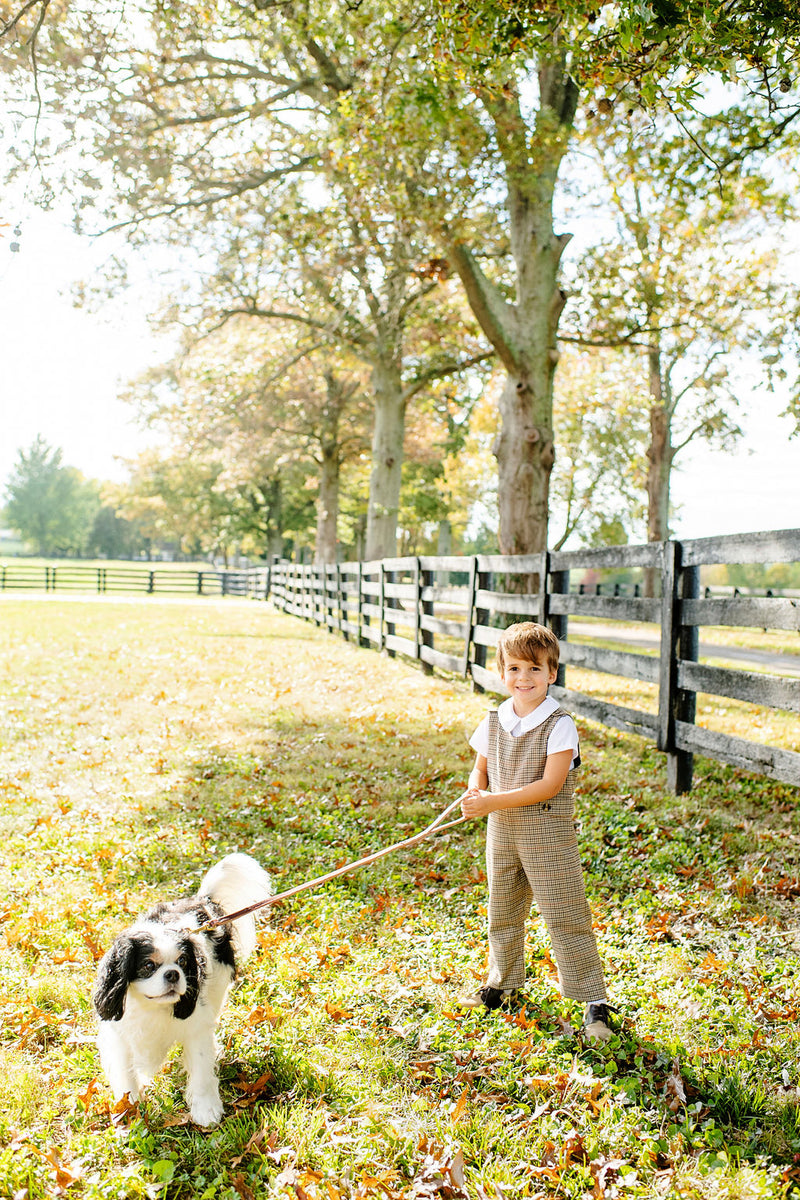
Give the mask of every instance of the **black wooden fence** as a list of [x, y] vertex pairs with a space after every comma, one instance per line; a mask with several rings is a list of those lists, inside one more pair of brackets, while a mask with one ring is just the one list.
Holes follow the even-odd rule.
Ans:
[[249, 596], [262, 596], [267, 575], [266, 570], [219, 570], [211, 568], [200, 569], [142, 564], [95, 566], [66, 561], [54, 564], [16, 562], [0, 565], [0, 592], [21, 592], [34, 591], [57, 592], [61, 594], [94, 592], [98, 594], [115, 593], [152, 595]]
[[[695, 752], [800, 787], [800, 753], [702, 728], [694, 723], [697, 693], [727, 697], [792, 712], [800, 712], [800, 678], [699, 664], [698, 657], [700, 627], [739, 627], [785, 631], [796, 636], [800, 628], [800, 599], [793, 596], [708, 596], [700, 584], [700, 568], [715, 564], [792, 563], [800, 560], [800, 529], [759, 534], [560, 552], [531, 556], [419, 557], [319, 566], [276, 563], [258, 590], [284, 612], [305, 618], [356, 643], [415, 659], [429, 672], [435, 667], [472, 679], [477, 688], [502, 693], [499, 677], [487, 667], [487, 656], [505, 625], [517, 619], [534, 619], [550, 625], [562, 642], [562, 665], [552, 693], [574, 713], [648, 738], [667, 754], [669, 784], [678, 793], [690, 789]], [[656, 625], [658, 656], [570, 642], [569, 632], [571, 616]], [[648, 712], [571, 691], [564, 685], [567, 665], [650, 683], [657, 688], [657, 711]], [[654, 569], [660, 579], [660, 596], [622, 595], [585, 594], [570, 586], [578, 570]]]

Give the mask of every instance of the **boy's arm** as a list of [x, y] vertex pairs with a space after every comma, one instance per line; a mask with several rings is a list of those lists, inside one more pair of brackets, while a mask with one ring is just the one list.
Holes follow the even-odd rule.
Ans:
[[491, 812], [524, 806], [550, 799], [558, 793], [563, 786], [572, 763], [573, 751], [568, 749], [547, 756], [542, 778], [521, 788], [499, 793], [486, 792], [480, 785], [479, 778], [486, 780], [486, 758], [482, 759], [483, 765], [483, 776], [479, 775], [481, 760], [479, 755], [469, 781], [469, 788], [461, 803], [462, 814], [467, 817], [480, 818]]
[[486, 757], [477, 753], [475, 764], [469, 778], [468, 785], [468, 789], [475, 789], [482, 790], [487, 788], [488, 784], [488, 765]]

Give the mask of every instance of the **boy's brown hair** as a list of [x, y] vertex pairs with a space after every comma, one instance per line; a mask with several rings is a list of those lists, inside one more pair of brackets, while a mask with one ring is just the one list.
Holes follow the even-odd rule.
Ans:
[[554, 671], [558, 669], [560, 647], [556, 636], [548, 627], [529, 621], [511, 624], [502, 633], [496, 647], [497, 665], [499, 673], [503, 675], [507, 658], [512, 657], [535, 663], [544, 658], [550, 670]]

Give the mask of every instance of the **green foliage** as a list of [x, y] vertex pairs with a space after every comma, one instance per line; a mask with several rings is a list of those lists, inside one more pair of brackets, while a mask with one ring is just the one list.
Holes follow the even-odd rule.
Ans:
[[132, 559], [147, 550], [147, 540], [134, 523], [118, 515], [114, 506], [105, 503], [98, 510], [94, 519], [88, 546], [89, 553], [103, 558], [114, 559]]
[[[640, 420], [629, 421], [638, 455], [637, 475], [648, 496], [648, 537], [657, 541], [667, 535], [670, 474], [677, 456], [690, 443], [700, 439], [727, 450], [740, 438], [739, 411], [760, 365], [762, 390], [779, 380], [798, 390], [796, 311], [800, 298], [795, 280], [783, 265], [779, 237], [781, 223], [792, 210], [791, 197], [770, 178], [777, 172], [776, 163], [752, 158], [747, 172], [736, 178], [711, 180], [701, 148], [710, 134], [718, 138], [717, 153], [723, 152], [719, 117], [687, 117], [680, 120], [630, 111], [626, 119], [590, 113], [583, 144], [597, 165], [599, 188], [591, 212], [602, 219], [607, 231], [580, 259], [573, 273], [573, 298], [563, 321], [565, 340], [583, 345], [616, 347], [628, 360], [632, 386], [642, 405]], [[608, 388], [608, 402], [628, 421], [614, 393]], [[687, 152], [687, 132], [694, 140], [693, 151]]]
[[643, 522], [643, 495], [648, 431], [646, 395], [629, 359], [619, 352], [581, 351], [569, 347], [563, 352], [556, 381], [554, 415], [557, 451], [551, 486], [551, 548], [560, 549], [569, 538], [577, 538], [584, 544], [622, 544], [641, 537]]
[[39, 435], [27, 450], [21, 450], [6, 485], [5, 520], [37, 553], [47, 556], [83, 555], [92, 549], [94, 524], [101, 507], [99, 484], [87, 480], [74, 468], [62, 465], [63, 451], [49, 446]]
[[793, 115], [797, 99], [792, 94], [800, 48], [800, 15], [791, 0], [731, 0], [723, 5], [713, 0], [655, 0], [645, 4], [627, 0], [614, 5], [585, 0], [439, 0], [439, 38], [455, 67], [465, 63], [490, 66], [531, 55], [546, 55], [556, 28], [570, 49], [572, 73], [583, 87], [604, 89], [612, 95], [622, 89], [631, 89], [648, 105], [666, 93], [672, 102], [692, 108], [700, 95], [703, 76], [712, 74], [733, 82], [745, 81], [778, 108]]

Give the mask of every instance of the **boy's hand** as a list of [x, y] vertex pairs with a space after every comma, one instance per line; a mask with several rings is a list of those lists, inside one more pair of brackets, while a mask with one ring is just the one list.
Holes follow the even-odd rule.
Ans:
[[492, 794], [475, 787], [470, 787], [462, 798], [461, 803], [462, 816], [470, 818], [478, 818], [488, 815], [492, 810]]

